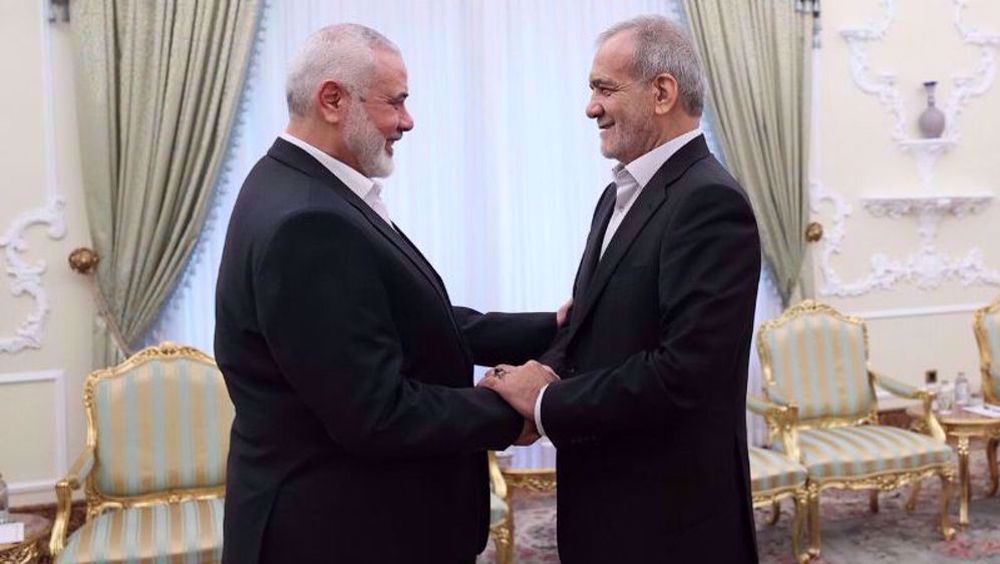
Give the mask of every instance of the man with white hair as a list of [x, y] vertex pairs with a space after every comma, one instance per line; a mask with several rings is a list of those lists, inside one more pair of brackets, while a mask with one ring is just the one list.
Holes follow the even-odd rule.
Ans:
[[290, 125], [246, 178], [231, 218], [217, 286], [215, 352], [236, 410], [228, 461], [223, 560], [226, 564], [395, 563], [470, 564], [487, 543], [490, 511], [486, 450], [535, 440], [534, 427], [492, 391], [473, 387], [473, 363], [523, 362], [545, 350], [566, 314], [486, 314], [452, 307], [440, 277], [391, 220], [375, 179], [391, 173], [394, 144], [414, 125], [406, 108], [407, 72], [398, 49], [385, 37], [364, 26], [345, 24], [322, 29], [309, 38], [291, 65], [287, 86]]
[[[705, 86], [693, 43], [680, 28], [661, 16], [642, 16], [613, 26], [600, 36], [589, 79], [592, 96], [585, 112], [599, 127], [602, 154], [617, 161], [612, 181], [599, 200], [575, 283], [571, 318], [540, 362], [500, 367], [481, 383], [499, 392], [557, 446], [559, 555], [563, 564], [678, 562], [734, 563], [757, 562], [745, 425], [746, 382], [761, 250], [754, 216], [744, 191], [711, 154], [699, 126]], [[551, 370], [563, 378], [551, 383]]]

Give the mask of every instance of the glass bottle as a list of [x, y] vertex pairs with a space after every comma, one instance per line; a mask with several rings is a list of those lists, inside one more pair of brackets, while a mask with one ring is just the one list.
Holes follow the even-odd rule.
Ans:
[[943, 413], [947, 413], [951, 412], [955, 404], [955, 386], [946, 379], [941, 382], [940, 391], [938, 397], [938, 408]]
[[963, 407], [969, 404], [971, 400], [970, 386], [964, 372], [959, 371], [955, 383], [955, 405], [958, 407]]

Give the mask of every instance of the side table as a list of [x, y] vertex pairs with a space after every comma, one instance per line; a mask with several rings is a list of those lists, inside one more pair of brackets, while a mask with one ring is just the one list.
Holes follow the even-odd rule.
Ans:
[[[990, 488], [987, 495], [993, 495], [997, 492], [998, 478], [998, 470], [995, 449], [991, 448], [1000, 437], [1000, 419], [983, 416], [957, 408], [947, 413], [935, 412], [935, 416], [941, 425], [948, 439], [955, 441], [959, 465], [960, 507], [959, 524], [966, 527], [969, 523], [968, 511], [971, 494], [969, 466], [969, 450], [970, 438], [982, 438], [987, 444], [987, 456], [990, 474]], [[919, 430], [922, 423], [923, 413], [922, 408], [909, 408], [906, 413], [912, 418], [914, 429]], [[919, 482], [911, 495], [911, 506], [919, 490]]]
[[509, 489], [522, 489], [534, 492], [552, 492], [556, 490], [556, 472], [555, 468], [533, 468], [529, 469], [521, 468], [509, 468], [500, 470]]
[[46, 546], [51, 530], [51, 521], [39, 515], [10, 513], [11, 520], [24, 523], [25, 531], [25, 537], [22, 542], [10, 544], [0, 544], [0, 564], [35, 564], [46, 551]]

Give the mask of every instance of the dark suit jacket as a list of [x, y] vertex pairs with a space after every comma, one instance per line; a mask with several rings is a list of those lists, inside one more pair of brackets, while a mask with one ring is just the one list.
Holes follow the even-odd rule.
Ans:
[[217, 286], [215, 352], [236, 409], [228, 465], [223, 561], [229, 564], [451, 562], [468, 561], [484, 548], [488, 533], [488, 481], [486, 449], [504, 449], [518, 436], [523, 421], [495, 392], [473, 388], [473, 363], [521, 362], [545, 350], [555, 333], [555, 314], [487, 314], [452, 307], [440, 278], [412, 244], [385, 222], [320, 163], [299, 148], [279, 138], [246, 178], [231, 218]]
[[750, 493], [745, 421], [745, 397], [750, 342], [760, 264], [760, 249], [755, 219], [744, 192], [709, 151], [702, 136], [686, 144], [665, 163], [641, 192], [598, 263], [600, 246], [615, 197], [610, 186], [599, 202], [574, 288], [574, 305], [570, 323], [543, 358], [564, 378], [546, 389], [540, 410], [543, 429], [558, 449], [558, 545], [562, 563], [755, 562], [757, 558]]

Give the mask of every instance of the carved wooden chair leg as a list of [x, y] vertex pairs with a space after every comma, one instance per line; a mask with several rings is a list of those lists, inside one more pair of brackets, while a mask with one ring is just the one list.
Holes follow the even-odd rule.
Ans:
[[940, 475], [942, 483], [940, 503], [940, 530], [945, 540], [952, 540], [956, 533], [955, 529], [950, 525], [949, 516], [949, 506], [952, 495], [952, 486], [954, 482], [954, 475], [952, 471], [943, 471]]
[[771, 508], [772, 513], [768, 523], [771, 526], [775, 526], [778, 522], [780, 518], [781, 511], [780, 504], [780, 500], [773, 500]]
[[808, 504], [808, 491], [804, 489], [794, 495], [793, 499], [795, 512], [792, 530], [792, 548], [795, 561], [801, 564], [804, 564], [810, 560], [810, 554], [806, 551], [802, 550], [802, 544], [805, 539], [807, 517], [809, 513]]
[[820, 523], [820, 492], [818, 486], [812, 485], [809, 490], [808, 498], [809, 542], [808, 554], [814, 558], [820, 555], [821, 546]]
[[511, 522], [506, 522], [501, 526], [496, 527], [491, 530], [491, 535], [493, 538], [496, 550], [496, 564], [512, 564], [513, 560], [513, 532], [510, 527]]
[[996, 438], [990, 438], [987, 442], [986, 451], [990, 476], [990, 487], [987, 494], [988, 496], [992, 496], [996, 495], [998, 488], [998, 482], [1000, 482], [998, 478], [997, 453], [998, 444], [1000, 444], [1000, 439]]
[[911, 513], [915, 510], [917, 503], [918, 498], [921, 491], [922, 482], [919, 479], [912, 484], [911, 492], [908, 500], [905, 506], [906, 510]]
[[878, 513], [879, 507], [878, 490], [871, 490], [869, 493], [869, 508], [872, 513]]

